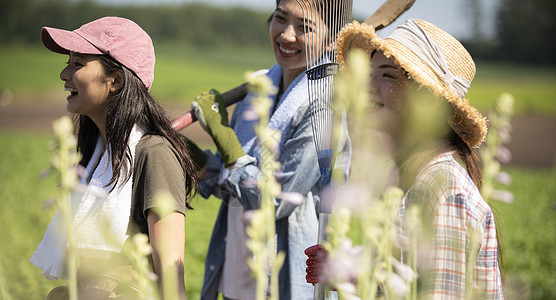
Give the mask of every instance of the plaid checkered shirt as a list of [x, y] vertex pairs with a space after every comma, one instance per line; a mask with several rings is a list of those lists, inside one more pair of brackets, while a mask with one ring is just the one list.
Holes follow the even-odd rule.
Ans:
[[466, 295], [472, 299], [503, 299], [500, 269], [499, 270], [496, 232], [493, 213], [466, 171], [453, 157], [453, 152], [447, 152], [436, 157], [421, 171], [403, 199], [400, 213], [403, 217], [407, 209], [413, 205], [420, 206], [423, 219], [425, 231], [423, 236], [430, 232], [429, 238], [419, 240], [420, 253], [425, 255], [419, 257], [418, 263], [420, 276], [419, 291], [427, 299], [464, 299]]

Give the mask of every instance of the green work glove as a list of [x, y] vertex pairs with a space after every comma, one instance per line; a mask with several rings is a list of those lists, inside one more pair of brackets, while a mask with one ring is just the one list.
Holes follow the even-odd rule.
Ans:
[[183, 135], [179, 133], [179, 138], [184, 142], [191, 158], [195, 165], [195, 170], [198, 171], [205, 167], [208, 161], [208, 155], [201, 149], [192, 141]]
[[221, 94], [217, 90], [212, 90], [208, 93], [204, 93], [194, 99], [191, 105], [194, 112], [201, 125], [212, 138], [220, 153], [226, 167], [232, 166], [237, 160], [237, 159], [245, 154], [233, 130], [229, 125], [227, 111]]

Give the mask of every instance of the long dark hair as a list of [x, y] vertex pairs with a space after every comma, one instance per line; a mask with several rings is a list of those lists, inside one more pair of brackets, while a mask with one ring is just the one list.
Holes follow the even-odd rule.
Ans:
[[[108, 106], [106, 114], [106, 142], [111, 148], [110, 158], [112, 163], [113, 176], [107, 186], [115, 186], [120, 176], [125, 176], [123, 183], [129, 181], [132, 175], [133, 164], [128, 142], [132, 128], [136, 124], [148, 134], [158, 135], [166, 138], [177, 151], [181, 165], [185, 175], [186, 195], [188, 195], [186, 202], [187, 208], [192, 209], [189, 203], [190, 198], [198, 183], [193, 162], [190, 156], [186, 146], [172, 126], [162, 107], [151, 95], [139, 78], [131, 71], [107, 55], [100, 55], [99, 59], [107, 75], [121, 70], [123, 84], [119, 91], [108, 94]], [[89, 117], [82, 115], [76, 115], [77, 147], [82, 156], [81, 165], [86, 166], [91, 158], [94, 151], [99, 131], [98, 127]]]
[[[482, 184], [482, 174], [480, 160], [476, 150], [470, 148], [468, 144], [464, 142], [458, 134], [452, 129], [447, 140], [448, 145], [454, 150], [458, 156], [466, 165], [467, 172], [479, 190], [481, 190]], [[498, 260], [500, 271], [504, 276], [504, 264], [502, 246], [502, 239], [499, 233], [499, 220], [496, 216], [495, 210], [489, 203], [489, 205], [493, 211], [496, 233], [498, 256]]]
[[455, 151], [457, 155], [462, 161], [466, 165], [467, 172], [476, 186], [480, 190], [482, 186], [482, 174], [479, 156], [476, 151], [469, 146], [451, 127], [448, 136], [446, 140], [448, 148]]

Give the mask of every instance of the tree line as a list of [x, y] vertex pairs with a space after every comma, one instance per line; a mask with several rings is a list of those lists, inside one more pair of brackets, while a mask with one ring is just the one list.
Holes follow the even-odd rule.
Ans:
[[[196, 3], [192, 4], [143, 6], [122, 6], [104, 5], [88, 0], [0, 0], [0, 43], [39, 43], [39, 34], [41, 26], [49, 26], [70, 29], [76, 28], [82, 24], [100, 17], [109, 15], [126, 17], [134, 20], [148, 32], [156, 42], [182, 42], [199, 47], [206, 47], [226, 45], [263, 47], [268, 45], [268, 28], [266, 23], [271, 11], [266, 12], [237, 7], [223, 8]], [[495, 19], [495, 38], [488, 40], [481, 38], [479, 30], [475, 30], [473, 22], [470, 29], [476, 37], [463, 42], [477, 60], [491, 60], [556, 65], [555, 49], [556, 45], [556, 0], [501, 0]], [[472, 6], [476, 1], [470, 0], [468, 5]]]
[[230, 44], [234, 45], [263, 46], [268, 45], [268, 29], [265, 23], [271, 13], [252, 10], [245, 8], [222, 8], [198, 4], [142, 6], [123, 6], [105, 5], [90, 1], [54, 0], [0, 0], [0, 43], [20, 43], [35, 44], [40, 43], [40, 29], [45, 26], [68, 29], [75, 29], [85, 23], [104, 16], [118, 16], [132, 19], [148, 32], [154, 42], [185, 42], [192, 45], [204, 47]]

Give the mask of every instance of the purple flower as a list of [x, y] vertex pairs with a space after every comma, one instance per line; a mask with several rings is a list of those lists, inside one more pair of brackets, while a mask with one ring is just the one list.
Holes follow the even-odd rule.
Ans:
[[357, 278], [360, 267], [361, 256], [363, 253], [363, 247], [359, 246], [353, 247], [351, 240], [345, 239], [338, 248], [336, 254], [329, 256], [329, 260], [325, 267], [324, 273], [325, 282], [343, 283], [350, 282], [355, 278]]
[[339, 206], [344, 207], [356, 213], [361, 211], [361, 209], [367, 207], [371, 198], [373, 200], [372, 193], [368, 187], [358, 184], [351, 184], [343, 187], [333, 188], [326, 189], [323, 193], [322, 197], [322, 201], [326, 201], [331, 199], [332, 201], [336, 200], [335, 204]]
[[243, 118], [248, 121], [255, 121], [259, 119], [259, 117], [258, 113], [251, 109], [247, 109], [243, 114]]
[[504, 190], [493, 190], [492, 195], [491, 193], [491, 198], [499, 201], [504, 202], [509, 204], [514, 202], [514, 196], [510, 191]]
[[502, 184], [507, 186], [511, 184], [511, 176], [506, 172], [502, 172], [504, 171], [500, 172], [496, 175], [496, 180]]
[[497, 150], [495, 157], [501, 164], [506, 164], [510, 162], [512, 154], [511, 153], [508, 148], [504, 147], [505, 146], [500, 146]]
[[281, 192], [279, 196], [279, 198], [288, 202], [294, 205], [301, 205], [305, 199], [305, 198], [302, 194], [294, 192]]
[[253, 188], [257, 186], [258, 182], [256, 178], [249, 178], [243, 181], [242, 182], [242, 186], [246, 188]]
[[388, 284], [391, 289], [396, 296], [401, 297], [406, 295], [409, 291], [409, 286], [405, 280], [402, 277], [395, 273], [391, 273], [388, 279]]
[[74, 168], [75, 172], [79, 178], [84, 178], [82, 177], [88, 176], [86, 169], [83, 165], [79, 164]]
[[250, 223], [253, 218], [256, 211], [254, 210], [245, 210], [243, 214], [243, 221], [248, 224], [249, 223]]
[[505, 127], [502, 127], [498, 129], [498, 135], [500, 138], [502, 143], [507, 143], [511, 141], [511, 136], [510, 129]]
[[403, 263], [392, 257], [391, 256], [390, 261], [394, 267], [397, 273], [401, 278], [407, 282], [413, 282], [418, 276], [416, 272], [409, 266]]
[[51, 169], [45, 169], [40, 172], [39, 177], [40, 179], [44, 179], [51, 175]]
[[54, 198], [50, 198], [45, 201], [44, 201], [42, 205], [42, 209], [49, 209], [55, 206], [56, 204], [56, 199]]

